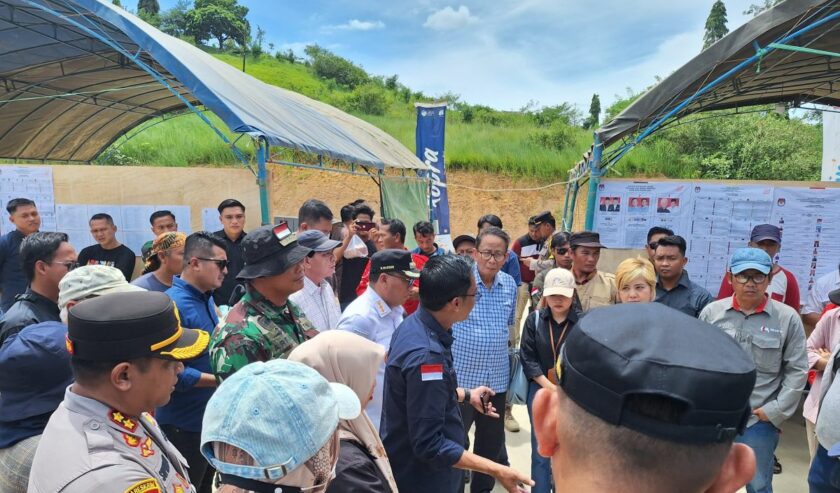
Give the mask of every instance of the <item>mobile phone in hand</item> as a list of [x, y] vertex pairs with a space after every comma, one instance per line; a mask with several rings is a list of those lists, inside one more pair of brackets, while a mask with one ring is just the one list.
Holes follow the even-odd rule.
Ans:
[[371, 222], [366, 222], [356, 221], [356, 224], [357, 230], [362, 231], [368, 231], [374, 228], [375, 227], [375, 223]]

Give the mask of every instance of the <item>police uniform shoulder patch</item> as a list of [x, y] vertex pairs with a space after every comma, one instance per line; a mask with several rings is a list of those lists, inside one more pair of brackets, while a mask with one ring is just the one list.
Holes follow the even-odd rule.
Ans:
[[143, 442], [140, 447], [140, 453], [143, 458], [146, 458], [154, 454], [155, 452], [152, 447], [153, 442], [149, 436]]
[[133, 433], [137, 430], [138, 424], [135, 420], [127, 416], [116, 410], [112, 409], [108, 412], [108, 418], [114, 423], [126, 430]]
[[135, 447], [139, 446], [141, 442], [140, 438], [130, 434], [126, 433], [122, 433], [122, 436], [126, 444], [131, 447]]
[[138, 482], [134, 484], [128, 488], [124, 490], [124, 493], [162, 493], [160, 485], [156, 479], [152, 478], [148, 478]]

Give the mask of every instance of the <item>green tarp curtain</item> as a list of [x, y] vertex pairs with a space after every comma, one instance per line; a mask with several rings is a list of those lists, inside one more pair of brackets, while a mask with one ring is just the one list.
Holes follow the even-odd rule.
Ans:
[[428, 221], [430, 216], [428, 192], [430, 181], [416, 178], [402, 177], [390, 177], [382, 176], [380, 185], [382, 204], [382, 217], [390, 219], [399, 219], [405, 223], [407, 231], [405, 242], [406, 247], [412, 249], [416, 247], [412, 228], [415, 223], [422, 220]]

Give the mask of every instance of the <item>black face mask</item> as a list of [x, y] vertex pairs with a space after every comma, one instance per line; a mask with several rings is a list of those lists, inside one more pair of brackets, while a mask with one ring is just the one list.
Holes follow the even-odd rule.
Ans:
[[219, 473], [217, 487], [224, 484], [228, 484], [248, 491], [252, 491], [256, 493], [302, 493], [302, 489], [298, 487], [273, 484], [246, 478]]

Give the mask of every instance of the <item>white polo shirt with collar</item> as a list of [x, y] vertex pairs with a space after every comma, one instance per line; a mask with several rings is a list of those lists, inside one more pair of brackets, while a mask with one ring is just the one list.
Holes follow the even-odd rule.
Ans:
[[[387, 352], [390, 348], [390, 344], [393, 333], [403, 320], [405, 311], [401, 306], [391, 307], [369, 286], [366, 291], [349, 305], [345, 310], [338, 323], [337, 329], [350, 331], [383, 346]], [[373, 398], [365, 410], [374, 425], [379, 430], [382, 408], [382, 400], [384, 385], [385, 362], [384, 361], [377, 372], [376, 385], [374, 391]]]

